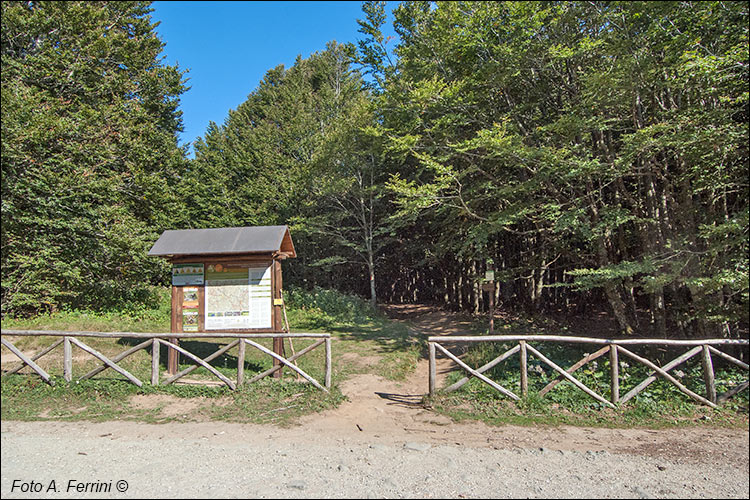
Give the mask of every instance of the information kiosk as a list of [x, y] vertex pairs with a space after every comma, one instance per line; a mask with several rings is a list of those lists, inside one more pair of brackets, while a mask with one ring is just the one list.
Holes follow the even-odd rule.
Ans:
[[[283, 304], [281, 260], [296, 257], [288, 226], [255, 226], [246, 227], [174, 230], [164, 231], [147, 255], [165, 257], [172, 263], [171, 332], [178, 334], [184, 332], [227, 332], [278, 333], [283, 332], [282, 308]], [[167, 372], [173, 374], [177, 372], [179, 353], [169, 348]], [[283, 338], [274, 339], [274, 353], [284, 356]], [[277, 370], [273, 375], [280, 378], [282, 370]], [[274, 359], [275, 366], [280, 361]]]

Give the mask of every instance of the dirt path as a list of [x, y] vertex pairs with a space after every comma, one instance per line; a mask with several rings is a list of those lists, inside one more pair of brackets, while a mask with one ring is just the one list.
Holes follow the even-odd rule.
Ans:
[[[336, 409], [302, 418], [297, 426], [287, 429], [270, 426], [206, 422], [154, 425], [125, 422], [86, 423], [38, 422], [2, 422], [2, 498], [32, 498], [12, 485], [36, 480], [48, 489], [53, 480], [57, 491], [42, 491], [33, 498], [107, 497], [123, 498], [222, 497], [267, 498], [661, 498], [748, 498], [748, 431], [700, 428], [667, 430], [560, 427], [489, 427], [481, 423], [456, 423], [421, 406], [421, 397], [427, 390], [427, 360], [421, 360], [414, 375], [400, 384], [371, 374], [356, 375], [340, 387], [349, 400]], [[463, 333], [469, 326], [458, 317], [426, 308], [401, 306], [391, 308], [389, 313], [410, 323], [415, 330], [432, 335]], [[105, 484], [126, 480], [129, 488], [123, 492], [83, 492], [66, 490], [70, 480]], [[442, 364], [437, 371], [443, 377], [451, 367]]]
[[[587, 428], [567, 426], [550, 428], [509, 426], [491, 427], [479, 422], [456, 424], [451, 419], [430, 411], [421, 405], [422, 396], [428, 391], [429, 361], [421, 358], [413, 375], [403, 382], [393, 382], [372, 374], [356, 376], [342, 383], [342, 392], [350, 399], [337, 409], [304, 418], [301, 422], [303, 428], [314, 430], [315, 434], [345, 436], [349, 439], [368, 442], [377, 439], [399, 444], [416, 439], [435, 444], [457, 444], [469, 446], [509, 449], [524, 448], [587, 452], [627, 453], [699, 463], [731, 463], [739, 467], [748, 467], [749, 440], [747, 431], [706, 428], [668, 429], [664, 430]], [[423, 335], [460, 335], [469, 332], [470, 322], [456, 315], [424, 306], [412, 305], [391, 306], [387, 311], [390, 316], [407, 322], [412, 329]], [[437, 368], [438, 388], [455, 365], [452, 361], [438, 357]]]

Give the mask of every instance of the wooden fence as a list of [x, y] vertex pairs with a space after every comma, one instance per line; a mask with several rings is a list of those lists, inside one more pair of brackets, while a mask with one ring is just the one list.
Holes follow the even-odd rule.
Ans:
[[[454, 391], [475, 377], [513, 400], [519, 400], [520, 396], [481, 374], [517, 353], [520, 357], [520, 393], [525, 397], [528, 393], [528, 354], [531, 354], [560, 374], [538, 393], [542, 398], [561, 381], [566, 380], [601, 403], [613, 408], [619, 403], [624, 404], [646, 388], [659, 376], [667, 380], [693, 399], [714, 408], [749, 386], [747, 380], [717, 397], [716, 391], [712, 355], [718, 356], [748, 371], [748, 364], [720, 350], [716, 346], [748, 346], [748, 340], [722, 339], [672, 340], [654, 339], [624, 339], [620, 340], [563, 336], [529, 335], [501, 335], [497, 336], [457, 336], [429, 337], [429, 392], [432, 396], [436, 390], [436, 350], [440, 351], [467, 372], [468, 376], [445, 388], [443, 392]], [[446, 349], [442, 344], [449, 343], [472, 343], [476, 342], [518, 342], [516, 346], [475, 370]], [[567, 369], [563, 369], [531, 345], [530, 341], [573, 343], [603, 345], [599, 350], [585, 356]], [[605, 398], [588, 387], [572, 375], [575, 371], [605, 354], [609, 354], [610, 368], [610, 399]], [[693, 392], [668, 372], [699, 353], [702, 357], [702, 367], [706, 390], [705, 397]], [[647, 367], [652, 371], [642, 382], [620, 398], [620, 364], [618, 359], [621, 354]], [[686, 352], [660, 367], [651, 361], [634, 353], [626, 347], [634, 345], [655, 345], [685, 347], [692, 347]]]
[[[253, 334], [220, 332], [212, 333], [179, 333], [179, 339], [227, 339], [229, 343], [212, 354], [203, 359], [174, 343], [175, 335], [162, 333], [114, 332], [108, 333], [80, 331], [72, 332], [37, 330], [1, 330], [1, 343], [23, 361], [21, 365], [5, 374], [16, 373], [25, 366], [29, 366], [47, 382], [53, 384], [51, 376], [34, 362], [63, 344], [63, 373], [65, 381], [73, 381], [72, 360], [72, 345], [77, 347], [99, 359], [103, 364], [80, 377], [79, 380], [88, 379], [110, 367], [138, 386], [144, 383], [117, 363], [141, 349], [152, 347], [151, 385], [171, 384], [200, 367], [204, 367], [232, 390], [246, 382], [244, 371], [246, 346], [251, 346], [279, 361], [280, 363], [252, 377], [247, 383], [252, 383], [275, 372], [285, 365], [319, 389], [329, 393], [331, 381], [331, 341], [330, 334], [309, 333], [273, 333]], [[161, 345], [174, 349], [197, 364], [189, 367], [163, 380], [161, 379], [159, 358]], [[79, 340], [90, 337], [110, 339], [131, 338], [144, 340], [138, 344], [111, 358], [111, 359]], [[315, 342], [286, 359], [255, 341], [264, 338], [290, 338], [315, 339]], [[297, 366], [295, 360], [325, 343], [325, 379], [323, 385]], [[62, 337], [34, 355], [28, 356], [20, 351], [6, 336], [50, 336]], [[235, 347], [238, 346], [236, 384], [208, 363]]]

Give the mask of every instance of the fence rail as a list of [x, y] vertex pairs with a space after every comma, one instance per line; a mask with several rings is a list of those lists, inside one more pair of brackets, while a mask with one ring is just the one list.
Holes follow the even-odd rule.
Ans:
[[[38, 330], [0, 330], [2, 345], [6, 347], [22, 361], [21, 365], [9, 371], [4, 375], [13, 374], [28, 366], [49, 384], [55, 384], [50, 375], [35, 362], [63, 344], [63, 378], [69, 382], [73, 380], [72, 347], [75, 346], [99, 359], [103, 364], [81, 376], [79, 380], [88, 379], [109, 368], [113, 369], [139, 387], [143, 385], [142, 381], [118, 364], [124, 359], [138, 351], [151, 347], [151, 385], [171, 384], [200, 367], [204, 367], [212, 374], [232, 390], [245, 383], [244, 367], [246, 346], [251, 346], [279, 361], [277, 365], [254, 376], [246, 383], [252, 383], [272, 374], [286, 366], [319, 389], [329, 393], [331, 382], [331, 334], [311, 333], [268, 333], [250, 334], [231, 332], [193, 333], [167, 333], [68, 331]], [[161, 345], [175, 350], [197, 363], [161, 381], [159, 357]], [[83, 342], [79, 338], [100, 338], [116, 340], [123, 338], [146, 339], [140, 343], [111, 358], [111, 359]], [[322, 384], [297, 366], [296, 360], [325, 343], [325, 378]], [[313, 339], [313, 343], [288, 358], [278, 355], [255, 341], [268, 338]], [[184, 339], [226, 339], [231, 341], [204, 359], [173, 342], [175, 338]], [[5, 337], [18, 337], [54, 336], [61, 338], [34, 355], [28, 356]], [[211, 361], [224, 354], [235, 347], [238, 347], [237, 360], [237, 376], [235, 382], [210, 365]]]
[[[482, 374], [518, 353], [520, 374], [520, 392], [523, 397], [528, 396], [528, 357], [530, 353], [558, 373], [558, 377], [537, 393], [542, 398], [560, 382], [567, 380], [579, 389], [603, 404], [613, 408], [630, 400], [659, 377], [664, 378], [693, 399], [714, 408], [748, 387], [748, 380], [720, 395], [716, 392], [712, 355], [718, 356], [748, 371], [748, 364], [720, 350], [715, 346], [748, 346], [748, 339], [700, 339], [678, 340], [652, 339], [607, 339], [567, 336], [525, 335], [497, 335], [493, 336], [450, 336], [428, 337], [429, 359], [429, 395], [436, 393], [436, 356], [438, 350], [469, 374], [443, 390], [443, 392], [453, 392], [475, 377], [513, 400], [521, 400], [518, 395]], [[517, 342], [519, 343], [491, 361], [476, 369], [472, 368], [443, 346], [447, 343], [473, 343], [478, 342]], [[588, 354], [565, 370], [528, 343], [532, 341], [604, 345], [593, 354]], [[572, 374], [580, 368], [609, 353], [610, 369], [610, 398], [608, 399], [589, 388]], [[705, 397], [693, 392], [668, 372], [700, 353], [706, 393]], [[626, 394], [620, 398], [620, 354], [648, 367], [652, 371], [645, 379]], [[624, 347], [635, 345], [693, 347], [662, 367]]]

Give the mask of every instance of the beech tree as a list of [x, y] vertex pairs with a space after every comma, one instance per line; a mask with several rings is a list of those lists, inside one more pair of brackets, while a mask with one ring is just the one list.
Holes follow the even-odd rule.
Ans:
[[[517, 301], [555, 307], [581, 293], [601, 293], [626, 334], [646, 327], [637, 311], [644, 308], [650, 313], [649, 321], [660, 335], [667, 335], [667, 321], [683, 334], [731, 334], [731, 325], [747, 324], [748, 288], [748, 122], [748, 51], [747, 4], [719, 2], [604, 3], [600, 2], [407, 2], [396, 8], [396, 27], [401, 39], [395, 71], [385, 85], [383, 134], [390, 138], [389, 150], [402, 161], [389, 186], [399, 195], [403, 217], [418, 215], [433, 226], [435, 261], [424, 267], [423, 277], [430, 280], [431, 268], [452, 254], [466, 281], [474, 281], [488, 256], [498, 263], [503, 285]], [[481, 294], [473, 287], [471, 295], [476, 305]]]

